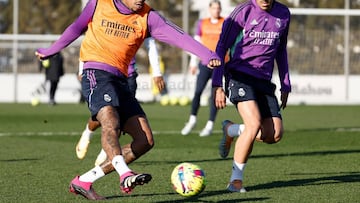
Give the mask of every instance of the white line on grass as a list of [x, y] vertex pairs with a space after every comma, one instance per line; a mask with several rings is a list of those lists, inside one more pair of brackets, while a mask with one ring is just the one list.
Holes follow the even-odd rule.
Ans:
[[[65, 135], [76, 136], [80, 136], [82, 132], [0, 132], [0, 137], [9, 136], [50, 136]], [[156, 135], [179, 135], [181, 134], [180, 131], [174, 130], [170, 130], [166, 131], [153, 131], [153, 134]], [[335, 128], [337, 129], [332, 129], [328, 131], [345, 132], [360, 132], [360, 128]], [[222, 134], [222, 131], [220, 130], [215, 130], [214, 129], [213, 134]], [[200, 131], [192, 131], [192, 133], [197, 134], [199, 134]], [[288, 130], [295, 132], [299, 130]]]
[[[76, 136], [80, 136], [82, 132], [0, 132], [0, 137], [9, 136], [53, 136], [57, 135]], [[156, 135], [164, 135], [162, 134], [171, 135], [181, 135], [180, 131], [153, 131], [153, 134]], [[346, 132], [360, 132], [360, 128], [337, 128], [333, 130], [329, 130], [329, 131]], [[222, 134], [222, 131], [220, 130], [215, 130], [214, 129], [213, 134]], [[199, 134], [200, 131], [192, 131], [192, 133], [197, 134]], [[293, 130], [296, 131], [298, 130]]]
[[[82, 132], [0, 132], [0, 137], [9, 136], [53, 136], [57, 135], [76, 136], [80, 136]], [[153, 131], [153, 134], [156, 135], [164, 135], [162, 134], [171, 135], [181, 135], [180, 131]], [[218, 131], [213, 131], [213, 133], [222, 133], [222, 131]], [[192, 132], [197, 134], [201, 131], [194, 131]]]

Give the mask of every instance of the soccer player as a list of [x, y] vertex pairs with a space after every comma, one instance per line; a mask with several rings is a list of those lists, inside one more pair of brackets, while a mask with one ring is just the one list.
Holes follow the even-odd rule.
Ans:
[[[148, 51], [148, 55], [150, 64], [153, 68], [152, 75], [154, 83], [160, 92], [165, 88], [165, 84], [160, 68], [159, 56], [155, 41], [152, 37], [147, 37], [144, 42], [145, 46]], [[89, 118], [86, 126], [76, 146], [76, 154], [79, 159], [83, 159], [86, 155], [89, 144], [93, 134], [100, 126], [100, 123]], [[127, 80], [129, 84], [129, 88], [134, 97], [136, 96], [137, 83], [136, 79], [138, 75], [136, 68], [136, 62], [134, 57], [129, 64], [128, 71], [128, 76]], [[103, 148], [101, 150], [97, 157], [95, 161], [95, 165], [99, 165], [105, 161], [107, 157]], [[81, 76], [83, 72], [83, 62], [80, 62], [79, 69], [79, 75]]]
[[39, 68], [41, 72], [44, 68], [45, 69], [45, 73], [46, 81], [50, 81], [49, 100], [49, 105], [56, 105], [55, 96], [56, 92], [58, 88], [58, 84], [60, 80], [60, 79], [64, 74], [64, 61], [63, 57], [61, 53], [59, 53], [54, 55], [50, 58], [39, 63]]
[[[67, 46], [85, 32], [80, 51], [80, 61], [84, 61], [84, 71], [82, 75], [82, 93], [86, 99], [93, 120], [99, 121], [102, 128], [101, 137], [102, 147], [107, 155], [107, 160], [99, 166], [94, 167], [71, 181], [69, 186], [70, 192], [81, 195], [88, 199], [95, 200], [106, 199], [94, 192], [93, 183], [111, 172], [116, 171], [120, 178], [120, 188], [123, 193], [131, 193], [135, 187], [149, 182], [152, 178], [151, 174], [137, 173], [130, 169], [128, 165], [150, 150], [154, 145], [153, 135], [145, 113], [138, 102], [129, 89], [127, 81], [129, 64], [146, 37], [151, 36], [158, 40], [178, 47], [188, 52], [195, 54], [201, 58], [202, 62], [212, 68], [221, 65], [221, 61], [216, 54], [199, 43], [177, 26], [167, 20], [145, 3], [145, 0], [89, 0], [79, 17], [66, 29], [59, 39], [48, 48], [38, 48], [35, 54], [40, 60], [45, 59], [58, 52]], [[128, 133], [133, 139], [131, 143], [126, 144], [121, 147], [119, 139], [121, 132]]]
[[[290, 13], [288, 8], [284, 5], [274, 0], [249, 0], [238, 5], [224, 22], [222, 31], [216, 51], [223, 60], [226, 52], [230, 49], [230, 61], [224, 65], [214, 70], [213, 79], [212, 77], [215, 94], [215, 104], [220, 110], [226, 106], [226, 95], [235, 106], [244, 123], [243, 130], [239, 132], [240, 125], [236, 125], [237, 131], [231, 128], [232, 121], [223, 121], [223, 128], [224, 132], [220, 147], [221, 156], [226, 157], [228, 152], [225, 145], [230, 144], [233, 138], [229, 137], [229, 130], [232, 135], [237, 133], [238, 138], [235, 145], [234, 158], [232, 166], [232, 172], [227, 190], [234, 192], [247, 192], [243, 186], [243, 173], [255, 140], [271, 144], [279, 142], [283, 135], [283, 127], [282, 118], [280, 110], [285, 108], [287, 103], [288, 95], [291, 90], [289, 75], [288, 60], [286, 46], [290, 20]], [[281, 86], [281, 105], [279, 106], [278, 101], [275, 95], [275, 85], [271, 81], [275, 60], [277, 64]], [[222, 87], [222, 79], [225, 75], [225, 86], [226, 93]]]
[[[221, 4], [219, 0], [211, 0], [209, 4], [209, 11], [210, 17], [201, 19], [197, 23], [196, 32], [194, 38], [210, 49], [215, 51], [217, 42], [218, 42], [224, 20], [224, 18], [220, 16], [221, 10]], [[191, 111], [189, 119], [181, 131], [181, 135], [188, 135], [195, 126], [197, 121], [197, 115], [200, 105], [201, 96], [208, 82], [212, 76], [212, 69], [208, 69], [204, 64], [198, 63], [197, 57], [195, 55], [191, 55], [190, 63], [189, 66], [191, 74], [195, 74], [199, 70], [197, 77], [196, 85], [191, 107]], [[205, 126], [198, 135], [202, 137], [211, 135], [213, 127], [217, 112], [217, 110], [214, 104], [213, 93], [212, 92], [209, 102], [209, 118]]]

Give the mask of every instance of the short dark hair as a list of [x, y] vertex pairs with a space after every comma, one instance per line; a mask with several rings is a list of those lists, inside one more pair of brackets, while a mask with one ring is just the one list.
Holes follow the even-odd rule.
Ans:
[[219, 5], [220, 7], [221, 5], [221, 4], [220, 0], [211, 0], [209, 4], [209, 7], [213, 6], [211, 5], [215, 3]]

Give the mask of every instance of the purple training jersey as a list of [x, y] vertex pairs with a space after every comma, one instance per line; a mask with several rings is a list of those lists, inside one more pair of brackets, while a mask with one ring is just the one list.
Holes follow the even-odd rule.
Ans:
[[226, 53], [230, 50], [230, 61], [226, 64], [214, 70], [213, 79], [213, 86], [216, 87], [222, 86], [222, 79], [223, 75], [231, 77], [231, 74], [239, 74], [244, 73], [262, 79], [271, 80], [274, 67], [274, 62], [276, 61], [278, 68], [281, 86], [281, 91], [287, 92], [291, 92], [291, 86], [289, 76], [288, 60], [286, 46], [290, 20], [290, 12], [287, 7], [275, 1], [270, 11], [264, 11], [257, 5], [256, 0], [250, 0], [238, 5], [224, 22], [222, 30], [216, 51], [220, 58], [224, 59]]

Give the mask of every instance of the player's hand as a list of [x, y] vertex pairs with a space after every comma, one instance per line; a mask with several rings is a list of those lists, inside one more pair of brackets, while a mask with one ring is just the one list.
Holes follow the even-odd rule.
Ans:
[[197, 67], [195, 66], [189, 66], [189, 70], [190, 74], [195, 75], [197, 71]]
[[211, 59], [207, 65], [208, 68], [213, 69], [221, 65], [221, 60], [217, 59]]
[[226, 107], [226, 96], [224, 91], [222, 87], [215, 87], [213, 88], [214, 96], [214, 102], [217, 109], [222, 109]]
[[43, 60], [45, 56], [45, 55], [40, 53], [37, 51], [36, 50], [35, 55], [39, 60]]
[[281, 92], [281, 96], [280, 101], [281, 99], [281, 104], [280, 108], [283, 109], [285, 109], [287, 105], [288, 98], [288, 94], [290, 93], [287, 92]]
[[159, 92], [162, 92], [164, 90], [165, 86], [165, 82], [163, 78], [163, 76], [159, 76], [157, 77], [153, 77], [153, 81], [157, 88], [158, 88]]

